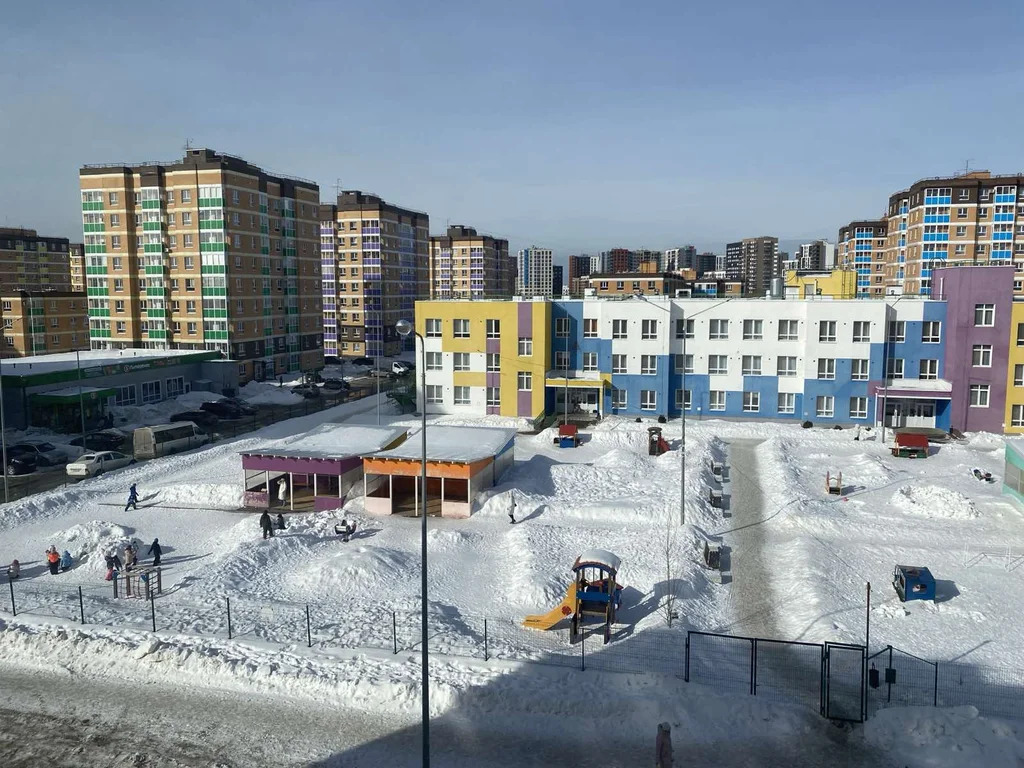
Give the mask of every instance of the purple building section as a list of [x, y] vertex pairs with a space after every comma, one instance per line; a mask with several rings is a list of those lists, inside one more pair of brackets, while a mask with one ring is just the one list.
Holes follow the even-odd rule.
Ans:
[[[532, 322], [533, 308], [531, 302], [520, 302], [518, 306], [517, 329], [519, 338], [533, 338]], [[534, 394], [530, 391], [518, 391], [517, 396], [517, 416], [533, 417], [532, 399]], [[543, 386], [543, 381], [539, 382], [534, 382], [534, 386]]]
[[[501, 376], [500, 372], [489, 372], [485, 374], [485, 383], [488, 388], [496, 387], [500, 388], [501, 384]], [[489, 338], [485, 341], [486, 347], [486, 352], [490, 354], [500, 354], [501, 348], [501, 342], [500, 338], [495, 339]], [[489, 415], [500, 415], [501, 411], [500, 405], [488, 405], [485, 412]]]
[[359, 456], [354, 456], [339, 458], [316, 458], [284, 456], [252, 455], [242, 453], [242, 460], [243, 470], [267, 470], [275, 472], [288, 472], [296, 474], [341, 475], [361, 465], [363, 459]]
[[[945, 334], [945, 372], [952, 385], [951, 427], [963, 431], [988, 431], [1000, 434], [1003, 428], [1007, 373], [1007, 355], [1013, 294], [1014, 268], [1009, 267], [959, 267], [937, 270], [932, 282], [939, 282], [939, 292], [948, 300]], [[973, 366], [973, 345], [992, 345], [991, 367]], [[989, 389], [988, 407], [971, 407], [971, 386], [987, 385]], [[978, 305], [993, 305], [992, 325], [975, 325], [975, 311]]]

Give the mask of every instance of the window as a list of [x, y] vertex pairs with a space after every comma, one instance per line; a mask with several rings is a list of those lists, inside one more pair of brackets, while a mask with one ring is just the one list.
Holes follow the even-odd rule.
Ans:
[[854, 321], [853, 326], [852, 342], [856, 343], [870, 342], [870, 321]]
[[[182, 225], [192, 225], [192, 216], [191, 212], [184, 212], [181, 214], [182, 218]], [[183, 202], [185, 202], [184, 191], [182, 192], [183, 198]]]
[[492, 407], [500, 407], [500, 387], [487, 387], [486, 396], [487, 406]]
[[612, 338], [615, 339], [623, 339], [627, 338], [627, 321], [624, 319], [613, 319]]
[[170, 378], [166, 380], [166, 396], [169, 398], [177, 397], [184, 393], [184, 382], [183, 377], [177, 377], [175, 378]]
[[569, 355], [568, 351], [561, 350], [555, 352], [555, 369], [562, 371], [569, 369]]
[[156, 402], [162, 399], [162, 381], [142, 382], [142, 403]]
[[819, 342], [836, 342], [836, 321], [819, 321]]
[[887, 379], [902, 379], [904, 376], [904, 360], [900, 358], [890, 358], [888, 361], [886, 376]]
[[905, 321], [890, 321], [888, 325], [888, 342], [905, 342]]
[[517, 373], [517, 385], [519, 391], [532, 391], [532, 372], [523, 372], [521, 371]]
[[860, 396], [855, 397], [851, 397], [849, 401], [849, 417], [852, 419], [863, 419], [867, 417], [867, 406], [868, 402], [866, 397]]
[[708, 360], [708, 374], [728, 374], [728, 357], [725, 355], [709, 355]]
[[426, 385], [426, 403], [440, 404], [443, 403], [443, 387], [440, 385]]
[[816, 416], [820, 418], [830, 418], [834, 416], [834, 396], [818, 396], [816, 399]]
[[709, 339], [716, 340], [728, 339], [728, 333], [729, 321], [721, 319], [711, 319], [709, 325]]
[[782, 377], [795, 377], [797, 374], [797, 358], [794, 356], [780, 356], [777, 360], [777, 376]]
[[453, 371], [470, 371], [470, 353], [457, 353], [453, 353]]
[[196, 282], [194, 278], [185, 278], [185, 291], [195, 291]]
[[568, 317], [563, 317], [555, 319], [555, 336], [558, 338], [568, 338], [570, 325]]
[[966, 237], [966, 226], [962, 225], [956, 227], [955, 232], [956, 237]]
[[675, 339], [681, 339], [683, 338], [690, 339], [694, 338], [694, 319], [687, 319], [681, 318], [676, 320], [676, 324]]
[[673, 356], [674, 360], [674, 369], [675, 373], [693, 373], [693, 355], [691, 354], [684, 355], [680, 354], [676, 354]]
[[966, 219], [968, 216], [968, 209], [965, 207], [957, 207], [956, 217], [959, 219]]
[[972, 346], [972, 367], [991, 367], [992, 345], [979, 345], [977, 344]]
[[125, 300], [115, 300], [115, 312], [120, 313], [125, 312]]
[[126, 333], [126, 321], [116, 321], [116, 333]]
[[726, 392], [719, 390], [709, 391], [709, 411], [724, 411], [726, 407]]
[[1020, 427], [1024, 426], [1024, 405], [1013, 405], [1011, 411], [1011, 426], [1016, 427]]
[[652, 340], [657, 338], [657, 320], [651, 319], [644, 319], [642, 322], [642, 331], [641, 336], [642, 340]]
[[627, 407], [627, 394], [626, 390], [620, 389], [612, 389], [612, 407], [616, 409], [623, 409]]
[[194, 314], [196, 311], [196, 300], [186, 300], [186, 313], [190, 314]]
[[594, 352], [583, 352], [583, 372], [596, 372], [598, 369], [598, 355]]
[[648, 375], [653, 375], [657, 373], [657, 356], [653, 355], [641, 355], [641, 374]]
[[121, 235], [112, 235], [111, 242], [112, 250], [121, 250]]
[[124, 290], [124, 280], [120, 278], [116, 278], [114, 281], [114, 290], [119, 292]]
[[974, 312], [974, 325], [977, 327], [990, 327], [994, 325], [994, 304], [976, 304]]
[[427, 318], [425, 326], [425, 336], [429, 338], [438, 338], [442, 336], [441, 324], [441, 320], [437, 318]]
[[778, 393], [778, 410], [779, 414], [795, 414], [795, 393]]
[[595, 318], [584, 318], [583, 325], [583, 338], [596, 338], [598, 335], [598, 320]]
[[194, 258], [191, 256], [184, 256], [184, 268], [188, 270], [194, 268]]
[[941, 325], [939, 321], [926, 321], [922, 323], [922, 343], [940, 343]]
[[456, 338], [470, 338], [470, 321], [467, 319], [453, 319], [453, 336]]
[[1013, 386], [1018, 387], [1024, 387], [1024, 364], [1015, 364], [1014, 369], [1014, 377]]
[[919, 379], [926, 380], [936, 380], [938, 377], [938, 359], [923, 359], [920, 361], [919, 374]]
[[743, 391], [743, 406], [742, 408], [744, 412], [758, 412], [760, 409], [760, 392], [751, 392]]
[[486, 322], [486, 338], [493, 339], [500, 338], [500, 320], [494, 319], [488, 319]]
[[851, 380], [860, 381], [866, 381], [869, 377], [869, 359], [853, 359], [851, 362]]
[[989, 384], [974, 384], [970, 386], [970, 407], [989, 407]]
[[690, 410], [692, 406], [692, 390], [675, 389], [675, 407], [680, 410]]
[[518, 341], [518, 352], [519, 356], [532, 356], [533, 352], [532, 341], [532, 337], [520, 337]]
[[761, 340], [763, 337], [763, 321], [758, 319], [745, 319], [743, 322], [743, 340]]
[[627, 372], [627, 364], [626, 360], [627, 356], [623, 354], [612, 354], [612, 374], [619, 373], [623, 374]]
[[470, 387], [466, 386], [454, 386], [454, 405], [470, 405]]
[[835, 379], [835, 358], [822, 358], [818, 360], [818, 371], [817, 378], [830, 380]]
[[118, 192], [110, 192], [108, 195], [109, 204], [114, 205], [118, 204]]
[[640, 406], [641, 410], [654, 411], [657, 407], [657, 393], [653, 390], [641, 390], [640, 395]]
[[426, 370], [433, 371], [442, 370], [442, 352], [426, 352]]
[[744, 355], [742, 358], [742, 374], [745, 375], [758, 376], [762, 375], [762, 358], [758, 355]]
[[115, 396], [115, 403], [117, 406], [136, 405], [136, 394], [137, 390], [135, 385], [128, 385], [117, 388]]
[[183, 234], [183, 246], [187, 248], [193, 247], [193, 235], [189, 234]]
[[487, 353], [486, 360], [486, 372], [500, 372], [500, 354], [496, 353]]
[[798, 320], [784, 320], [779, 320], [778, 340], [783, 341], [794, 341], [798, 339]]

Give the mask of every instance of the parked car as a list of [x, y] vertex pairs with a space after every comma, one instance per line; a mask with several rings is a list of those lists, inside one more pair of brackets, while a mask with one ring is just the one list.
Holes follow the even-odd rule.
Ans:
[[99, 431], [85, 435], [84, 445], [82, 437], [78, 437], [69, 441], [70, 445], [85, 449], [91, 451], [110, 451], [119, 449], [126, 441], [126, 436], [118, 432], [108, 431]]
[[216, 416], [220, 419], [232, 420], [242, 418], [244, 414], [236, 405], [220, 400], [222, 401], [209, 401], [201, 404], [200, 409]]
[[104, 452], [85, 453], [73, 462], [66, 464], [66, 474], [70, 477], [92, 477], [100, 475], [104, 472], [135, 464], [136, 460], [132, 457], [118, 451], [108, 451]]
[[234, 406], [244, 415], [254, 415], [258, 413], [258, 409], [257, 407], [242, 399], [237, 397], [225, 397], [215, 402], [223, 403], [227, 403]]
[[51, 466], [65, 464], [69, 457], [65, 451], [48, 442], [22, 442], [9, 447], [9, 452], [14, 455], [29, 455], [34, 457], [38, 466]]
[[340, 379], [332, 378], [326, 378], [323, 383], [323, 389], [331, 391], [339, 391], [343, 392], [348, 391], [352, 388], [348, 383]]
[[320, 391], [317, 386], [310, 384], [301, 384], [303, 385], [298, 385], [292, 388], [292, 392], [301, 396], [307, 399], [315, 399], [320, 397]]
[[415, 372], [415, 365], [407, 361], [399, 360], [392, 362], [392, 370], [394, 374], [401, 376]]
[[3, 457], [3, 462], [7, 475], [12, 476], [29, 474], [35, 471], [38, 466], [35, 457], [31, 454], [22, 451], [15, 456], [9, 447], [7, 452]]
[[375, 364], [374, 359], [369, 357], [360, 357], [352, 360], [351, 363], [356, 366], [363, 367], [372, 368]]
[[324, 359], [325, 365], [339, 365], [343, 362], [338, 356], [325, 355]]
[[187, 411], [174, 414], [170, 417], [170, 422], [192, 422], [205, 428], [211, 428], [217, 426], [219, 419], [215, 414], [202, 410], [197, 411]]
[[372, 377], [388, 379], [396, 378], [396, 374], [389, 370], [379, 368], [375, 368], [368, 371], [368, 376]]

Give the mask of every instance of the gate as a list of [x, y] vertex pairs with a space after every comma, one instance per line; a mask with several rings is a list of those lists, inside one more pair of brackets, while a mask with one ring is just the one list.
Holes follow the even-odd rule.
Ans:
[[854, 722], [863, 722], [865, 717], [865, 680], [866, 650], [863, 646], [826, 642], [824, 646], [823, 665], [822, 713], [826, 718]]

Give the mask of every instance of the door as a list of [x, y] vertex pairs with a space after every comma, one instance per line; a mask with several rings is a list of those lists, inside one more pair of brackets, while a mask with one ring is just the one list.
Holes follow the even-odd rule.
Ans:
[[887, 401], [885, 408], [885, 425], [894, 428], [898, 428], [906, 426], [906, 407], [901, 401]]
[[831, 643], [826, 642], [824, 651], [823, 700], [823, 713], [826, 718], [854, 722], [862, 722], [864, 718], [864, 708], [866, 688], [864, 675], [866, 656], [866, 649], [862, 646]]
[[905, 426], [912, 427], [935, 427], [935, 407], [933, 403], [918, 401], [908, 406], [906, 422]]

